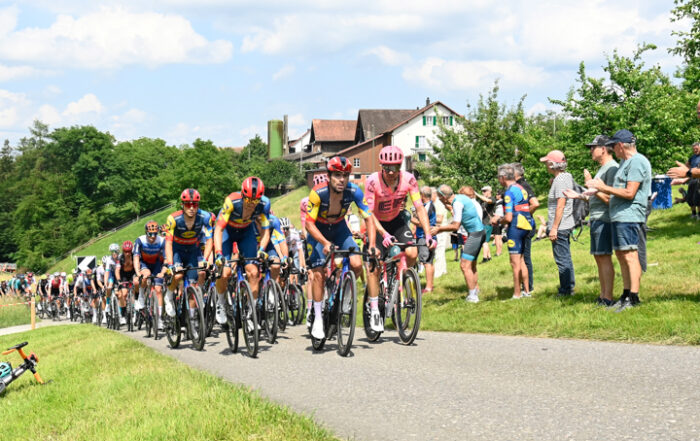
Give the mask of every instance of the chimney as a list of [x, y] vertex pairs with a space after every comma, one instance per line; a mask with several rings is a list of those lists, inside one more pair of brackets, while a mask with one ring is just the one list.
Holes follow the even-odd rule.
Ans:
[[430, 101], [429, 97], [426, 97], [426, 107], [430, 105]]

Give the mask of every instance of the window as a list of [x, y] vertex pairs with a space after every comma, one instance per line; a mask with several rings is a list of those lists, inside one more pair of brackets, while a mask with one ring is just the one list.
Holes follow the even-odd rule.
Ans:
[[437, 124], [437, 117], [435, 116], [425, 116], [424, 114], [423, 119], [423, 126], [436, 126]]
[[360, 180], [362, 179], [362, 175], [360, 174], [354, 174], [354, 179], [356, 180]]
[[447, 116], [443, 116], [442, 119], [442, 124], [445, 125], [451, 125], [450, 122], [451, 117]]
[[427, 148], [426, 136], [416, 136], [415, 143], [415, 147], [416, 149], [420, 149]]
[[358, 158], [354, 158], [353, 161], [353, 167], [359, 167], [360, 165], [360, 159]]
[[424, 153], [419, 153], [418, 155], [418, 159], [420, 162], [424, 162], [426, 159], [426, 154]]

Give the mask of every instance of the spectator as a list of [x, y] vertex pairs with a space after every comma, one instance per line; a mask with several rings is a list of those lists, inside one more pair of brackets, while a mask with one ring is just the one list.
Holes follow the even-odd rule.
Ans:
[[613, 186], [607, 185], [599, 178], [588, 181], [587, 186], [610, 195], [609, 209], [612, 226], [613, 249], [619, 262], [623, 281], [623, 292], [618, 302], [614, 305], [619, 312], [638, 305], [642, 271], [638, 252], [642, 230], [645, 222], [651, 187], [651, 168], [649, 160], [637, 151], [635, 136], [628, 130], [623, 129], [615, 133], [607, 144], [613, 146], [615, 155], [621, 162], [615, 175]]
[[[425, 266], [426, 284], [423, 293], [429, 293], [433, 291], [434, 273], [433, 261], [435, 256], [435, 250], [429, 248], [426, 242], [425, 233], [420, 225], [420, 221], [414, 213], [410, 222], [416, 226], [415, 234], [418, 246], [418, 255], [419, 261]], [[432, 189], [427, 186], [421, 187], [421, 199], [427, 214], [430, 227], [437, 226], [437, 216], [435, 207], [431, 199], [432, 195]]]
[[[679, 178], [672, 181], [673, 185], [688, 183], [687, 194], [681, 188], [682, 199], [676, 199], [676, 203], [687, 202], [691, 209], [691, 219], [700, 220], [700, 214], [698, 211], [698, 207], [700, 204], [700, 187], [699, 185], [700, 179], [691, 176], [692, 173], [686, 172], [687, 177]], [[693, 152], [685, 166], [689, 170], [696, 168], [700, 168], [700, 143], [697, 142], [693, 144]]]
[[[573, 191], [565, 193], [569, 197], [589, 200], [590, 252], [594, 257], [597, 265], [601, 291], [596, 303], [602, 306], [611, 306], [613, 302], [614, 269], [612, 259], [612, 226], [610, 220], [609, 205], [610, 195], [602, 192], [597, 192], [593, 195], [589, 196], [585, 194], [580, 195]], [[590, 148], [592, 159], [601, 166], [594, 178], [599, 179], [609, 186], [613, 185], [615, 175], [618, 169], [618, 164], [612, 157], [613, 147], [605, 144], [610, 140], [606, 135], [598, 135], [586, 146]], [[587, 169], [583, 171], [586, 181], [590, 180], [591, 176]]]
[[492, 188], [488, 185], [481, 188], [482, 194], [476, 194], [476, 197], [480, 200], [483, 213], [482, 223], [484, 224], [486, 237], [485, 236], [485, 241], [482, 247], [483, 253], [483, 258], [481, 263], [489, 262], [492, 258], [490, 247], [490, 242], [493, 229], [493, 225], [491, 224], [491, 220], [495, 213], [496, 201], [492, 194]]
[[[437, 237], [438, 244], [435, 251], [434, 270], [434, 278], [438, 278], [447, 273], [446, 260], [445, 253], [450, 234], [446, 233], [440, 233]], [[432, 194], [431, 199], [436, 211], [436, 225], [438, 226], [447, 225], [447, 210], [443, 203], [439, 200], [436, 189], [432, 188]]]
[[553, 175], [553, 179], [548, 196], [548, 235], [552, 243], [553, 256], [558, 268], [560, 285], [557, 296], [569, 296], [574, 293], [575, 283], [575, 275], [570, 250], [570, 235], [574, 227], [573, 208], [573, 201], [565, 197], [565, 190], [574, 190], [574, 181], [572, 175], [565, 171], [568, 164], [563, 153], [558, 150], [553, 150], [539, 160], [546, 163], [548, 172]]
[[[453, 191], [449, 185], [441, 185], [438, 191], [439, 199], [446, 205], [452, 206], [453, 215], [452, 222], [446, 226], [436, 226], [431, 229], [431, 234], [435, 235], [443, 231], [457, 231], [461, 226], [469, 234], [461, 256], [460, 264], [469, 292], [465, 300], [471, 303], [477, 303], [479, 299], [478, 275], [477, 270], [477, 261], [485, 236], [484, 227], [481, 221], [482, 215], [480, 206], [472, 199], [462, 194], [454, 195]], [[465, 191], [474, 194], [473, 188], [469, 187]]]
[[[512, 165], [515, 173], [516, 183], [522, 187], [527, 193], [527, 197], [529, 205], [529, 209], [531, 214], [540, 206], [539, 200], [537, 198], [534, 191], [524, 177], [525, 171], [523, 165], [520, 163], [513, 163]], [[534, 277], [531, 253], [531, 247], [533, 238], [537, 231], [533, 228], [525, 239], [523, 245], [524, 246], [523, 255], [524, 261], [528, 270], [528, 275], [529, 289], [527, 290], [531, 295], [534, 290]]]
[[493, 227], [493, 231], [492, 233], [494, 240], [494, 245], [496, 249], [496, 258], [502, 254], [503, 242], [503, 226], [500, 220], [505, 217], [504, 204], [503, 200], [504, 192], [503, 190], [498, 190], [496, 197], [496, 204], [493, 217], [491, 219], [491, 223]]

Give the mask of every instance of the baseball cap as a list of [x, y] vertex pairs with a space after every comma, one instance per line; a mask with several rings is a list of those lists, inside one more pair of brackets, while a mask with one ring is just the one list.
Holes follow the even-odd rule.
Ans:
[[566, 161], [564, 153], [558, 150], [552, 150], [545, 156], [540, 158], [540, 162], [544, 162], [549, 161], [557, 163], [559, 163]]
[[587, 147], [605, 146], [610, 139], [608, 136], [604, 135], [598, 135], [593, 138], [595, 139], [589, 143], [584, 145]]
[[626, 129], [623, 129], [616, 132], [613, 137], [609, 139], [606, 145], [614, 145], [617, 143], [626, 143], [630, 144], [636, 142], [636, 138], [634, 137], [633, 133]]
[[487, 185], [481, 188], [481, 190], [482, 192], [487, 191], [492, 191], [492, 190], [491, 186]]

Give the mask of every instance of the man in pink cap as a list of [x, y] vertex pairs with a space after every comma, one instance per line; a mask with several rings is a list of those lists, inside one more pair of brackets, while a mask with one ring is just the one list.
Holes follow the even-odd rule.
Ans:
[[574, 189], [574, 181], [572, 175], [566, 171], [567, 163], [564, 153], [558, 150], [553, 150], [539, 160], [546, 164], [548, 172], [554, 176], [548, 196], [548, 220], [547, 224], [548, 236], [552, 243], [553, 257], [558, 267], [560, 284], [558, 293], [559, 297], [573, 295], [575, 282], [574, 270], [570, 250], [570, 236], [575, 224], [573, 214], [573, 201], [566, 198], [565, 191]]

